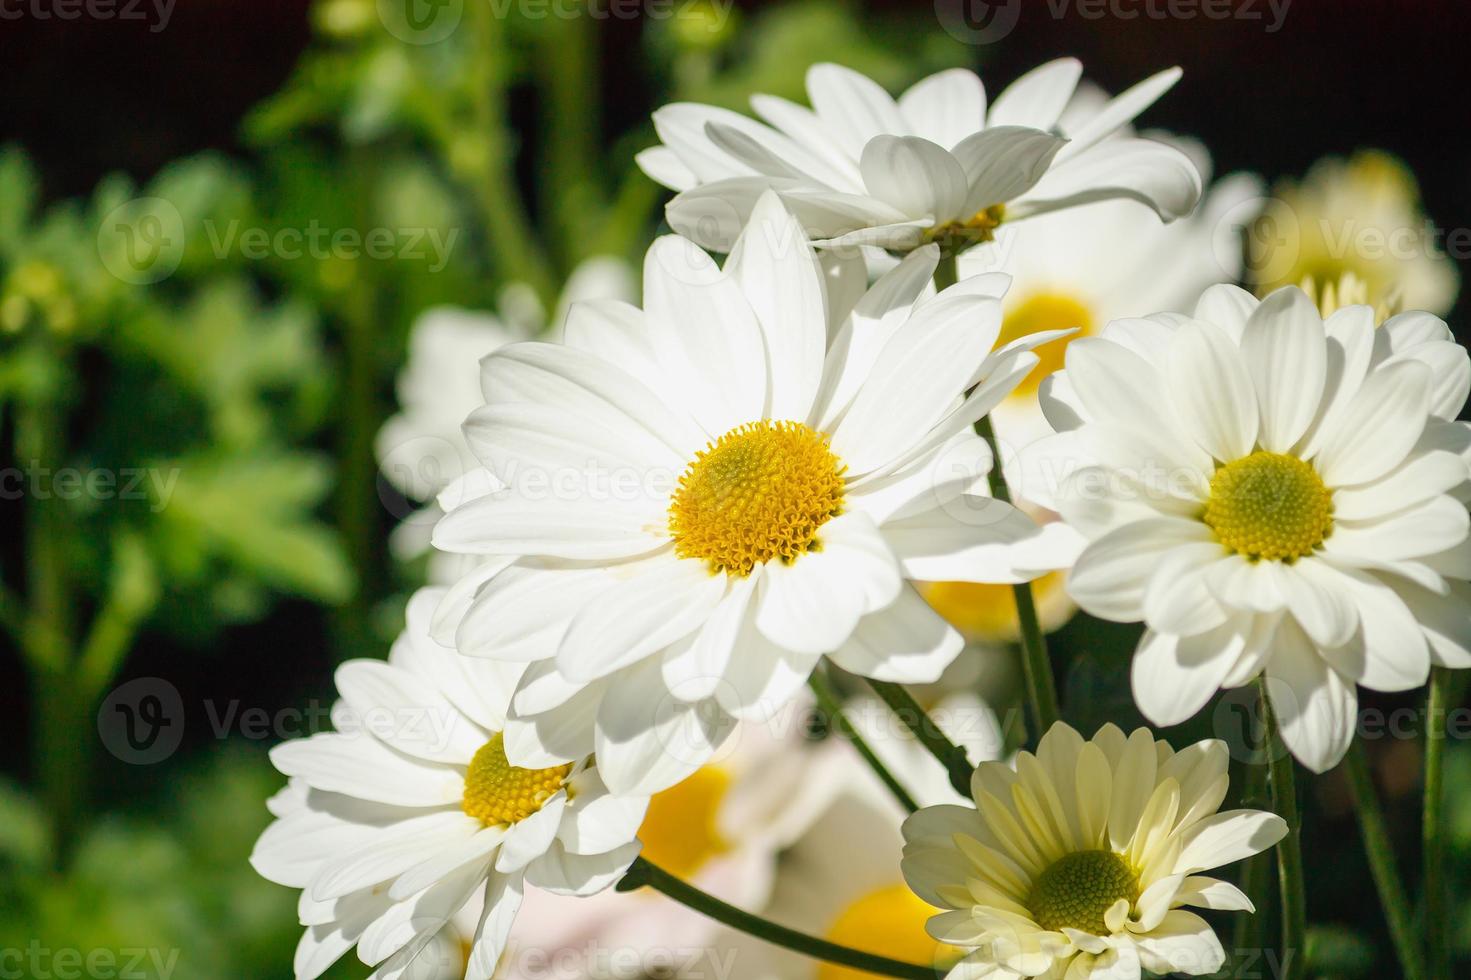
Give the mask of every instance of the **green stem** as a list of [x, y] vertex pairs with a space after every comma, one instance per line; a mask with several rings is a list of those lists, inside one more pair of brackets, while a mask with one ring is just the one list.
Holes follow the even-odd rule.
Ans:
[[[70, 670], [74, 649], [69, 633], [71, 620], [71, 589], [62, 545], [69, 523], [59, 500], [34, 497], [26, 501], [25, 545], [28, 568], [27, 588], [29, 607], [22, 646], [33, 669], [36, 703], [33, 751], [42, 796], [52, 817], [53, 853], [58, 868], [64, 866], [75, 844], [78, 817], [85, 805], [89, 738], [86, 712], [72, 688]], [[64, 455], [63, 408], [56, 400], [47, 398], [19, 407], [16, 413], [15, 450], [23, 465], [53, 468]]]
[[[1056, 682], [1030, 583], [1020, 583], [1012, 586], [1017, 613], [1024, 677], [1029, 699], [1038, 727], [1038, 736], [1045, 734], [1061, 717], [1056, 694]], [[1002, 466], [998, 443], [989, 417], [982, 417], [974, 428], [991, 449], [993, 461], [987, 480], [993, 497], [1007, 503], [1012, 503]]]
[[[1038, 737], [1046, 733], [1061, 717], [1056, 694], [1056, 683], [1030, 583], [1021, 583], [1012, 586], [1017, 613], [1025, 681], [1031, 706], [1038, 728]], [[976, 421], [975, 431], [987, 444], [992, 456], [992, 465], [988, 474], [988, 483], [993, 498], [1009, 504], [1013, 502], [1006, 480], [998, 441], [989, 416]], [[934, 274], [935, 288], [942, 290], [958, 281], [957, 256], [943, 252]]]
[[[1236, 916], [1233, 947], [1239, 956], [1246, 951], [1260, 950], [1263, 945], [1263, 930], [1267, 908], [1270, 902], [1269, 889], [1271, 885], [1271, 853], [1259, 852], [1246, 859], [1242, 874], [1242, 889], [1256, 908], [1256, 913]], [[1249, 760], [1245, 767], [1245, 779], [1241, 796], [1242, 807], [1259, 809], [1268, 804], [1268, 748], [1262, 750], [1262, 758]], [[1255, 732], [1256, 744], [1262, 744], [1263, 732]]]
[[881, 976], [921, 980], [934, 980], [940, 974], [935, 968], [896, 960], [830, 942], [796, 931], [736, 908], [696, 888], [643, 859], [637, 858], [617, 887], [618, 891], [629, 891], [648, 886], [691, 909], [734, 929], [813, 958]]
[[593, 18], [583, 12], [568, 19], [543, 22], [542, 56], [535, 61], [541, 90], [546, 100], [543, 133], [545, 167], [538, 178], [542, 213], [557, 222], [567, 254], [562, 256], [570, 265], [586, 256], [576, 251], [590, 240], [601, 206], [594, 177], [599, 164], [597, 99], [588, 96], [597, 90], [597, 35]]
[[945, 769], [953, 787], [965, 798], [971, 798], [971, 779], [974, 769], [964, 750], [952, 742], [905, 688], [896, 683], [867, 679], [868, 683], [900, 721]]
[[912, 814], [920, 808], [906, 790], [888, 770], [848, 719], [833, 690], [820, 673], [814, 672], [809, 678], [809, 684], [816, 698], [819, 708], [837, 732], [850, 742], [859, 754], [905, 809]]
[[148, 611], [131, 608], [114, 601], [109, 601], [93, 621], [74, 674], [77, 687], [75, 697], [91, 710], [102, 692], [114, 679], [124, 658], [132, 646], [138, 630]]
[[334, 612], [334, 623], [339, 660], [368, 655], [374, 648], [371, 611], [375, 595], [379, 532], [373, 440], [381, 420], [377, 398], [377, 350], [376, 284], [359, 276], [344, 299], [341, 315], [343, 354], [343, 388], [339, 426], [336, 499], [337, 525], [357, 578], [351, 598]]
[[1306, 920], [1305, 883], [1300, 844], [1300, 818], [1297, 802], [1293, 759], [1282, 742], [1275, 717], [1263, 681], [1261, 692], [1261, 703], [1268, 734], [1267, 750], [1269, 754], [1269, 782], [1275, 810], [1287, 825], [1287, 834], [1276, 848], [1282, 923], [1282, 980], [1301, 980], [1305, 974], [1305, 954]]
[[1446, 929], [1449, 907], [1445, 873], [1444, 825], [1444, 753], [1447, 734], [1446, 726], [1449, 704], [1447, 697], [1451, 672], [1445, 667], [1432, 668], [1429, 686], [1426, 721], [1426, 743], [1422, 849], [1425, 908], [1425, 947], [1429, 980], [1451, 980], [1451, 959], [1450, 942]]
[[1416, 931], [1412, 919], [1412, 907], [1402, 884], [1397, 862], [1389, 836], [1387, 824], [1374, 784], [1369, 763], [1362, 742], [1356, 738], [1350, 748], [1345, 761], [1345, 769], [1352, 793], [1363, 842], [1373, 878], [1405, 980], [1421, 980], [1425, 974], [1418, 948]]
[[[516, 189], [516, 175], [507, 138], [508, 127], [505, 116], [506, 86], [504, 24], [489, 3], [470, 3], [468, 11], [480, 50], [471, 61], [472, 122], [479, 145], [472, 154], [451, 154], [451, 160], [461, 160], [485, 220], [486, 243], [489, 248], [500, 279], [525, 282], [533, 288], [549, 312], [557, 300], [554, 278], [540, 242], [536, 239]], [[448, 147], [457, 140], [459, 133], [453, 131], [439, 134]]]

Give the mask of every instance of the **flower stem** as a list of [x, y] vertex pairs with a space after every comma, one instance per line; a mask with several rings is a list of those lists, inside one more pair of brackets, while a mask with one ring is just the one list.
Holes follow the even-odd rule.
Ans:
[[[1039, 737], [1061, 718], [1056, 695], [1056, 683], [1030, 584], [1020, 583], [1012, 586], [1017, 613], [1025, 681]], [[988, 474], [988, 483], [993, 498], [1009, 504], [1013, 503], [1002, 465], [1002, 458], [995, 432], [989, 417], [983, 417], [975, 423], [975, 432], [984, 439], [991, 452], [992, 465]], [[938, 291], [958, 282], [957, 256], [946, 251], [941, 257], [934, 273], [934, 282]]]
[[[549, 312], [557, 301], [553, 271], [516, 189], [513, 149], [509, 144], [506, 103], [508, 86], [505, 26], [488, 3], [468, 4], [471, 27], [476, 33], [477, 51], [470, 64], [473, 97], [471, 126], [479, 147], [460, 166], [479, 204], [485, 224], [483, 229], [497, 276], [502, 280], [521, 281], [531, 285]], [[456, 134], [451, 130], [441, 134], [446, 147], [452, 145]]]
[[1449, 938], [1446, 933], [1448, 906], [1445, 874], [1444, 835], [1444, 753], [1446, 736], [1447, 688], [1451, 673], [1447, 668], [1437, 666], [1432, 669], [1427, 705], [1423, 829], [1423, 885], [1425, 900], [1425, 945], [1428, 980], [1451, 980], [1451, 959]]
[[647, 886], [690, 908], [723, 924], [771, 943], [820, 960], [881, 976], [921, 980], [935, 980], [940, 972], [930, 966], [909, 963], [839, 945], [782, 926], [732, 906], [679, 879], [642, 858], [637, 858], [616, 889], [625, 892]]
[[1269, 780], [1275, 810], [1287, 825], [1287, 834], [1277, 846], [1278, 873], [1282, 922], [1282, 980], [1301, 980], [1305, 975], [1305, 954], [1306, 918], [1305, 885], [1300, 842], [1300, 817], [1297, 803], [1293, 759], [1282, 742], [1263, 681], [1261, 689], [1261, 705], [1268, 732]]
[[[1269, 890], [1271, 886], [1271, 853], [1258, 851], [1247, 859], [1242, 872], [1241, 887], [1256, 908], [1256, 913], [1236, 917], [1233, 947], [1238, 955], [1251, 955], [1262, 948], [1265, 910], [1270, 901]], [[1271, 748], [1262, 724], [1254, 725], [1251, 736], [1252, 744], [1262, 746], [1258, 751], [1261, 755], [1246, 762], [1240, 803], [1243, 808], [1261, 809], [1269, 807], [1268, 792], [1269, 763]]]
[[946, 770], [951, 784], [965, 798], [971, 797], [971, 778], [974, 768], [963, 749], [952, 742], [905, 688], [896, 683], [867, 679], [868, 683], [901, 722]]
[[[1040, 624], [1030, 583], [1020, 583], [1012, 586], [1017, 612], [1024, 676], [1029, 699], [1038, 728], [1038, 738], [1061, 718], [1056, 695], [1056, 683], [1045, 639]], [[991, 449], [993, 461], [988, 480], [993, 497], [1009, 504], [1011, 500], [1002, 467], [998, 443], [989, 417], [982, 417], [974, 428]]]
[[809, 678], [809, 684], [817, 700], [819, 708], [837, 732], [847, 739], [898, 801], [911, 814], [920, 808], [912, 797], [888, 770], [848, 719], [828, 682], [819, 673], [815, 672]]
[[1404, 977], [1408, 980], [1422, 980], [1424, 973], [1412, 919], [1412, 909], [1402, 884], [1397, 863], [1389, 837], [1386, 820], [1373, 782], [1370, 766], [1362, 742], [1355, 738], [1345, 761], [1345, 769], [1351, 789], [1366, 854]]

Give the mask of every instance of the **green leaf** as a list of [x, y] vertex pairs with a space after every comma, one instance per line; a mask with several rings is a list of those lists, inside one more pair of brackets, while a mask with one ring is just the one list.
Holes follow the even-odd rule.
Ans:
[[177, 478], [168, 494], [156, 501], [163, 551], [176, 574], [210, 575], [206, 558], [224, 562], [274, 588], [337, 604], [351, 596], [355, 581], [335, 532], [311, 516], [330, 488], [333, 474], [327, 461], [312, 455], [284, 452], [277, 455], [212, 458], [206, 454], [176, 461]]

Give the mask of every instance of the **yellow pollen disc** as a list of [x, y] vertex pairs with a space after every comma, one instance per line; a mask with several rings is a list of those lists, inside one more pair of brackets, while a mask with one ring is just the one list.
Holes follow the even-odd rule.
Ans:
[[1291, 562], [1314, 551], [1332, 531], [1332, 496], [1312, 466], [1294, 457], [1265, 451], [1258, 451], [1219, 468], [1211, 480], [1208, 501], [1202, 518], [1223, 545], [1253, 561], [1261, 559]]
[[[862, 896], [842, 910], [824, 936], [829, 941], [871, 953], [918, 964], [933, 964], [946, 967], [951, 966], [963, 955], [963, 950], [935, 941], [925, 930], [925, 921], [940, 911], [924, 902], [901, 883], [882, 888]], [[818, 965], [816, 976], [820, 980], [871, 980], [876, 974], [824, 962]]]
[[[971, 642], [1013, 642], [1020, 636], [1013, 586], [1005, 584], [958, 582], [927, 582], [919, 586], [922, 595], [931, 607]], [[1067, 606], [1062, 573], [1053, 572], [1034, 580], [1031, 584], [1042, 620], [1043, 629], [1048, 632], [1060, 626], [1066, 617]]]
[[1070, 853], [1053, 863], [1035, 880], [1025, 902], [1037, 924], [1048, 932], [1069, 928], [1100, 936], [1109, 936], [1104, 914], [1121, 899], [1134, 903], [1139, 897], [1139, 882], [1136, 873], [1122, 856], [1110, 851], [1093, 850]]
[[829, 449], [827, 437], [799, 422], [763, 420], [735, 428], [700, 452], [683, 473], [669, 510], [669, 530], [680, 557], [704, 559], [712, 569], [740, 576], [748, 575], [756, 564], [776, 559], [789, 563], [817, 546], [817, 529], [842, 510], [844, 466]]
[[1005, 204], [999, 203], [982, 209], [963, 221], [949, 221], [929, 229], [925, 236], [926, 242], [937, 242], [947, 251], [958, 252], [972, 245], [993, 241], [996, 229], [1005, 221]]
[[465, 813], [480, 820], [486, 825], [513, 824], [536, 813], [549, 798], [562, 788], [573, 767], [571, 763], [547, 769], [533, 770], [510, 765], [505, 752], [503, 735], [497, 732], [473, 757], [466, 774], [462, 808]]
[[642, 856], [654, 864], [682, 878], [689, 879], [714, 858], [729, 851], [730, 846], [721, 833], [718, 821], [720, 807], [731, 782], [730, 774], [719, 765], [707, 765], [676, 785], [654, 795], [651, 799], [638, 835], [643, 844]]
[[1005, 315], [996, 346], [1001, 347], [1018, 339], [1042, 332], [1077, 328], [1077, 334], [1045, 344], [1035, 349], [1040, 362], [1009, 397], [1031, 396], [1046, 377], [1064, 368], [1067, 344], [1073, 339], [1091, 332], [1094, 326], [1092, 313], [1087, 305], [1066, 294], [1038, 293], [1025, 298]]

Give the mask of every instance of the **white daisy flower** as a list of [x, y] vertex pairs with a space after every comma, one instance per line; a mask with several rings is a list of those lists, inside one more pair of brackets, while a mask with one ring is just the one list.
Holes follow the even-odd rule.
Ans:
[[[445, 306], [425, 310], [410, 328], [408, 357], [397, 379], [398, 412], [384, 423], [375, 439], [375, 451], [383, 478], [412, 501], [428, 502], [478, 464], [466, 444], [461, 428], [466, 417], [483, 403], [476, 366], [481, 358], [508, 343], [529, 339], [546, 328], [547, 318], [534, 295], [513, 286], [504, 291], [496, 314]], [[603, 256], [586, 260], [571, 273], [552, 319], [553, 331], [559, 330], [571, 303], [590, 299], [631, 300], [635, 294], [631, 268], [621, 260]], [[431, 502], [425, 508], [406, 516], [391, 538], [392, 551], [403, 560], [414, 559], [428, 550], [430, 530], [443, 511]], [[431, 556], [431, 582], [458, 576], [458, 564], [446, 571], [439, 556]]]
[[1423, 310], [1442, 316], [1450, 310], [1460, 289], [1457, 269], [1422, 209], [1418, 185], [1412, 172], [1399, 159], [1381, 151], [1361, 151], [1348, 159], [1326, 158], [1315, 163], [1302, 181], [1282, 181], [1248, 241], [1251, 282], [1262, 294], [1284, 285], [1301, 285], [1325, 306], [1368, 303], [1381, 321], [1399, 310]]
[[527, 883], [557, 893], [592, 894], [614, 883], [639, 853], [635, 836], [648, 799], [613, 797], [586, 759], [537, 771], [513, 767], [506, 758], [501, 728], [519, 668], [460, 657], [428, 637], [429, 618], [443, 596], [427, 588], [411, 600], [407, 627], [386, 661], [350, 661], [335, 675], [341, 699], [331, 709], [335, 731], [283, 743], [270, 758], [292, 781], [250, 858], [264, 878], [302, 890], [298, 915], [306, 928], [293, 965], [297, 980], [316, 978], [354, 945], [376, 980], [415, 975], [441, 942], [441, 934], [468, 903], [484, 899], [464, 977], [485, 980], [494, 974]]
[[482, 362], [486, 405], [466, 423], [468, 441], [487, 468], [511, 489], [478, 497], [449, 512], [435, 530], [437, 548], [516, 558], [508, 569], [469, 576], [455, 587], [439, 618], [440, 637], [467, 655], [531, 661], [506, 726], [509, 757], [528, 768], [561, 764], [595, 748], [603, 777], [619, 792], [653, 793], [680, 781], [706, 762], [737, 718], [767, 718], [801, 688], [823, 653], [854, 673], [899, 682], [933, 681], [961, 648], [961, 638], [930, 610], [906, 580], [1024, 581], [1071, 562], [1079, 540], [1064, 526], [1041, 528], [1009, 504], [982, 495], [991, 454], [970, 427], [1036, 364], [1025, 343], [992, 353], [1004, 278], [975, 278], [918, 303], [937, 262], [938, 248], [918, 250], [851, 307], [829, 305], [827, 283], [802, 231], [774, 194], [766, 196], [723, 271], [692, 242], [671, 235], [656, 242], [646, 256], [643, 312], [623, 304], [581, 304], [571, 312], [564, 345], [512, 344]]
[[1354, 735], [1358, 685], [1389, 692], [1422, 685], [1431, 664], [1471, 667], [1471, 548], [1465, 504], [1471, 427], [1453, 421], [1471, 389], [1471, 363], [1443, 322], [1423, 312], [1402, 313], [1376, 331], [1369, 306], [1346, 307], [1324, 321], [1305, 292], [1289, 286], [1260, 301], [1234, 286], [1217, 286], [1205, 292], [1191, 317], [1169, 314], [1112, 322], [1100, 336], [1071, 343], [1065, 369], [1043, 385], [1043, 408], [1060, 432], [1024, 452], [1029, 495], [1057, 493], [1053, 505], [1091, 541], [1070, 575], [1068, 590], [1084, 609], [1103, 618], [1149, 625], [1133, 661], [1133, 690], [1142, 712], [1157, 725], [1175, 725], [1199, 711], [1218, 688], [1240, 686], [1264, 672], [1283, 737], [1297, 759], [1318, 772], [1337, 765]]
[[1175, 84], [1180, 70], [1171, 68], [1141, 82], [1072, 126], [1069, 140], [1053, 133], [1081, 78], [1081, 64], [1070, 57], [1044, 64], [1013, 83], [989, 104], [981, 80], [971, 71], [953, 68], [919, 81], [896, 100], [871, 79], [837, 64], [815, 64], [806, 75], [812, 110], [766, 94], [752, 97], [753, 109], [769, 126], [728, 110], [691, 103], [668, 104], [652, 116], [662, 145], [639, 153], [638, 163], [651, 178], [680, 193], [667, 205], [667, 220], [676, 231], [712, 250], [728, 251], [764, 191], [777, 190], [819, 247], [871, 245], [903, 252], [933, 241], [954, 249], [990, 239], [1000, 223], [1107, 198], [1128, 198], [1146, 203], [1168, 221], [1190, 212], [1200, 196], [1201, 179], [1191, 161], [1176, 148], [1150, 140], [1112, 136]]
[[903, 875], [919, 898], [942, 909], [926, 926], [934, 940], [971, 951], [948, 973], [949, 980], [1017, 980], [1021, 977], [1139, 979], [1143, 971], [1208, 975], [1224, 965], [1224, 950], [1208, 923], [1188, 908], [1253, 911], [1251, 902], [1235, 885], [1200, 874], [1270, 848], [1285, 836], [1288, 827], [1276, 814], [1247, 810], [1217, 812], [1227, 792], [1228, 750], [1218, 739], [1197, 743], [1178, 753], [1143, 727], [1128, 736], [1111, 724], [1086, 741], [1068, 725], [1057, 722], [1041, 740], [1036, 756], [1022, 751], [1013, 764], [983, 762], [971, 780], [975, 807], [946, 805], [923, 808], [905, 820]]

